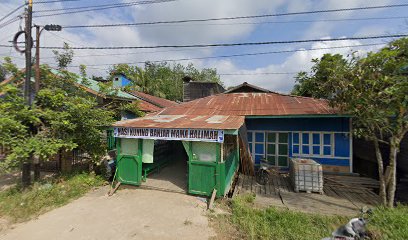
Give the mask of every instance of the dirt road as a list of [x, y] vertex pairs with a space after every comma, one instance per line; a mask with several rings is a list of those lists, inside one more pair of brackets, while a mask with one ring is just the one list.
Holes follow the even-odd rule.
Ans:
[[49, 212], [32, 221], [18, 225], [13, 229], [0, 233], [0, 239], [17, 239], [21, 240], [26, 239], [34, 240], [53, 239], [63, 240], [74, 239], [96, 239], [100, 240], [111, 239], [119, 240], [124, 239], [207, 239], [215, 235], [214, 231], [209, 227], [208, 220], [206, 216], [206, 204], [195, 197], [183, 194], [139, 189], [134, 188], [121, 190], [111, 197], [106, 196], [108, 188], [104, 187], [92, 192], [81, 198], [67, 205]]

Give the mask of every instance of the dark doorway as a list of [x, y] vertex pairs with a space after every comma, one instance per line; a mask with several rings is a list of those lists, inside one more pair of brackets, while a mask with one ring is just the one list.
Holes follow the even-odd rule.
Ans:
[[169, 141], [155, 140], [155, 143], [153, 159], [154, 163], [160, 163], [157, 169], [155, 169], [147, 176], [146, 181], [142, 183], [142, 186], [153, 189], [186, 193], [188, 188], [187, 189], [188, 179], [188, 156], [181, 141]]

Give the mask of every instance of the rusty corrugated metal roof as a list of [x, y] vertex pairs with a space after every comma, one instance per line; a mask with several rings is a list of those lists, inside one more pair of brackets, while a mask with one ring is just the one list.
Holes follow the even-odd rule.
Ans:
[[245, 120], [243, 116], [235, 116], [215, 115], [211, 116], [195, 115], [157, 115], [149, 115], [144, 117], [133, 119], [116, 122], [113, 126], [117, 127], [150, 128], [166, 128], [183, 129], [187, 128], [192, 129], [238, 129], [241, 127]]
[[133, 95], [149, 102], [161, 108], [168, 107], [175, 105], [177, 105], [177, 102], [176, 102], [166, 99], [154, 96], [143, 92], [137, 91], [129, 91], [129, 93]]
[[162, 110], [163, 108], [157, 106], [146, 101], [142, 100], [137, 100], [136, 103], [139, 109], [140, 110], [144, 112], [154, 112]]
[[333, 115], [338, 113], [329, 106], [326, 100], [286, 95], [277, 93], [230, 93], [228, 94], [219, 94], [168, 107], [160, 111], [141, 118], [134, 119], [118, 122], [113, 126], [124, 127], [140, 127], [163, 128], [186, 128], [209, 129], [239, 129], [245, 121], [245, 116], [268, 116], [303, 115]]
[[296, 115], [328, 115], [337, 113], [334, 109], [329, 106], [327, 100], [287, 95], [276, 93], [231, 93], [227, 94], [220, 94], [207, 97], [184, 103], [163, 109], [159, 114], [162, 115], [221, 115], [244, 116], [273, 116]]

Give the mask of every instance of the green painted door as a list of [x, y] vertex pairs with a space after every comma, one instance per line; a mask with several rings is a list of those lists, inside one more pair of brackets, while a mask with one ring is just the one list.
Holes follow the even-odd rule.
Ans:
[[216, 163], [212, 162], [189, 161], [189, 184], [188, 188], [189, 193], [194, 194], [210, 196], [214, 188], [216, 188]]
[[117, 171], [118, 177], [118, 181], [125, 184], [135, 185], [139, 185], [141, 184], [142, 174], [142, 163], [140, 159], [136, 156], [123, 155], [119, 155], [118, 158], [117, 162], [118, 166], [118, 173]]

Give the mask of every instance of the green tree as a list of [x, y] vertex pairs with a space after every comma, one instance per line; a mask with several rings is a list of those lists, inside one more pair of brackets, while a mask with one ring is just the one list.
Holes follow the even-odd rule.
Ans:
[[175, 101], [182, 101], [183, 93], [183, 77], [189, 76], [196, 81], [211, 82], [215, 82], [222, 83], [217, 73], [216, 69], [205, 68], [201, 70], [198, 69], [191, 63], [186, 66], [177, 63], [173, 64], [165, 63], [158, 63], [146, 62], [143, 68], [136, 66], [132, 66], [125, 64], [114, 65], [110, 71], [112, 77], [114, 74], [123, 74], [133, 83], [127, 88], [130, 90], [136, 90], [141, 91], [160, 97]]
[[331, 88], [326, 85], [330, 82], [330, 78], [336, 78], [343, 75], [348, 71], [350, 66], [347, 61], [342, 55], [338, 54], [333, 55], [331, 54], [326, 54], [320, 59], [313, 59], [312, 61], [314, 64], [311, 69], [310, 75], [306, 72], [299, 72], [296, 77], [296, 83], [292, 91], [292, 94], [310, 97], [327, 99], [332, 97], [334, 93]]
[[[353, 119], [355, 132], [358, 136], [366, 138], [374, 143], [378, 166], [380, 185], [380, 194], [383, 204], [392, 207], [394, 203], [396, 185], [397, 163], [396, 159], [401, 140], [408, 133], [408, 78], [405, 69], [408, 64], [408, 38], [402, 38], [392, 42], [377, 52], [370, 53], [365, 57], [360, 58], [352, 57], [348, 59], [328, 55], [316, 62], [313, 69], [326, 68], [321, 70], [326, 74], [318, 75], [313, 72], [306, 78], [307, 84], [300, 87], [314, 86], [306, 91], [317, 91], [311, 96], [323, 96], [329, 98], [331, 105], [337, 108], [341, 111], [352, 115]], [[390, 149], [388, 161], [383, 161], [383, 156], [380, 150], [380, 143], [388, 144]], [[338, 61], [330, 61], [326, 64], [325, 59], [334, 59]]]
[[[0, 169], [5, 171], [17, 168], [32, 156], [38, 157], [42, 161], [46, 161], [60, 151], [66, 151], [77, 148], [86, 152], [96, 161], [106, 150], [100, 135], [105, 127], [110, 126], [113, 121], [113, 112], [102, 108], [97, 108], [97, 100], [73, 84], [78, 76], [65, 71], [58, 75], [53, 74], [47, 66], [41, 66], [41, 81], [44, 86], [38, 93], [31, 108], [25, 105], [20, 89], [9, 83], [0, 89], [4, 96], [0, 98], [0, 143], [8, 152], [6, 160], [1, 163]], [[12, 70], [15, 66], [10, 63], [4, 68]]]
[[71, 64], [73, 60], [74, 52], [71, 48], [68, 43], [64, 42], [63, 46], [63, 50], [64, 51], [60, 52], [56, 50], [53, 50], [54, 56], [55, 59], [58, 64], [58, 69], [65, 69], [67, 68], [69, 64]]
[[0, 66], [0, 82], [4, 80], [5, 80], [6, 76], [7, 73], [5, 68], [2, 66]]

